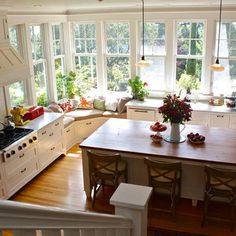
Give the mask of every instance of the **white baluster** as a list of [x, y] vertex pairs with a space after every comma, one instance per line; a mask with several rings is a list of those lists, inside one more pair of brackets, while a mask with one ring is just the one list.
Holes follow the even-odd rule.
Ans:
[[18, 229], [13, 231], [14, 232], [14, 236], [36, 236], [36, 230], [31, 229], [33, 230], [22, 229]]
[[80, 230], [78, 229], [64, 229], [63, 232], [64, 232], [64, 236], [80, 236], [81, 234], [80, 235]]
[[42, 236], [61, 236], [61, 230], [59, 229], [48, 229], [46, 230], [42, 230]]
[[95, 230], [93, 229], [81, 229], [81, 236], [97, 236], [95, 234]]

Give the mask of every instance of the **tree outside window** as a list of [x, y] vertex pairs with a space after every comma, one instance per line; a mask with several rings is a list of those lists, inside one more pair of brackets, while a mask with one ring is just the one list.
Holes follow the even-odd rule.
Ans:
[[58, 100], [62, 99], [65, 95], [65, 91], [63, 79], [62, 75], [66, 74], [65, 73], [65, 58], [64, 47], [63, 34], [63, 29], [62, 24], [56, 24], [52, 25], [52, 31], [53, 47], [53, 51], [55, 67], [56, 81], [57, 94], [57, 98]]
[[[8, 90], [10, 99], [11, 106], [13, 107], [19, 105], [27, 105], [27, 99], [26, 86], [26, 82], [24, 81], [18, 81], [20, 82], [16, 82], [8, 86]], [[11, 26], [13, 27], [9, 27], [9, 37], [11, 46], [19, 53], [21, 54], [21, 51], [19, 45], [19, 30], [20, 32], [19, 26]]]
[[176, 78], [177, 86], [181, 89], [186, 89], [189, 94], [193, 90], [198, 91], [200, 88], [200, 84], [202, 72], [202, 68], [204, 53], [204, 22], [178, 22], [176, 26], [176, 39], [177, 37], [176, 46]]
[[34, 67], [34, 72], [35, 86], [36, 92], [37, 104], [43, 106], [48, 106], [47, 85], [46, 62], [46, 60], [44, 57], [44, 52], [43, 31], [43, 26], [41, 25], [32, 25], [34, 26], [30, 26], [30, 35], [32, 50], [32, 56]]
[[82, 95], [95, 92], [97, 88], [97, 70], [96, 65], [97, 67], [96, 56], [97, 58], [96, 49], [96, 28], [95, 24], [85, 23], [75, 23], [74, 26], [74, 48], [75, 54], [74, 58], [76, 71], [77, 71], [78, 81], [78, 86]]
[[130, 34], [129, 23], [123, 22], [117, 23], [106, 23], [105, 27], [106, 41], [106, 63], [107, 85], [107, 89], [111, 91], [127, 91], [128, 81], [130, 77], [130, 40], [129, 42]]
[[[231, 93], [236, 91], [236, 22], [223, 22], [221, 26], [220, 44], [219, 53], [219, 58], [220, 62], [225, 68], [226, 69], [222, 72], [213, 72], [213, 93], [218, 95], [219, 94], [231, 95]], [[217, 38], [218, 36], [219, 24], [217, 24], [216, 41], [215, 45], [217, 45], [219, 39]], [[215, 52], [215, 56], [217, 55], [216, 48]]]
[[[144, 27], [144, 49], [145, 59], [152, 62], [151, 66], [144, 68], [140, 68], [139, 71], [140, 76], [143, 81], [148, 83], [150, 89], [154, 91], [155, 90], [165, 90], [165, 67], [166, 45], [165, 36], [165, 24], [156, 22], [145, 22]], [[140, 58], [143, 50], [143, 44], [141, 40], [140, 41], [140, 52], [137, 58]], [[140, 25], [140, 40], [142, 38], [142, 23]]]

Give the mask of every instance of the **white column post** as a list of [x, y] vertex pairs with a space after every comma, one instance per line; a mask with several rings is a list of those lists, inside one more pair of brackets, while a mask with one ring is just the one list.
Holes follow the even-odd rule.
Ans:
[[147, 236], [147, 224], [148, 202], [152, 192], [152, 187], [122, 183], [121, 183], [110, 199], [110, 203], [115, 206], [115, 214], [117, 215], [124, 216], [129, 218], [133, 220], [133, 225], [132, 236]]

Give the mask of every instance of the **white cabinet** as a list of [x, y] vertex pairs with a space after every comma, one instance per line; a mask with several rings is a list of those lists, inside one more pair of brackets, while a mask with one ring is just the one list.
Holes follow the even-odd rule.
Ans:
[[76, 133], [78, 142], [82, 142], [84, 140], [90, 135], [107, 120], [103, 117], [99, 117], [99, 118], [88, 119], [79, 121], [76, 122], [76, 129], [77, 129]]
[[154, 110], [142, 108], [129, 108], [128, 106], [127, 113], [127, 117], [128, 119], [137, 120], [155, 121], [156, 121], [156, 110], [152, 109]]
[[17, 191], [29, 181], [38, 173], [38, 165], [36, 156], [35, 147], [33, 147], [22, 153], [14, 157], [10, 158], [5, 162], [2, 163], [2, 166], [5, 173], [5, 179], [7, 194], [9, 198], [11, 196]]
[[191, 121], [187, 122], [187, 124], [200, 125], [207, 126], [209, 121], [209, 112], [193, 111], [192, 113], [192, 117]]
[[4, 42], [8, 42], [9, 40], [8, 24], [7, 23], [7, 16], [3, 15], [0, 15], [0, 43]]
[[60, 118], [55, 121], [49, 124], [38, 131], [38, 139], [39, 141], [37, 145], [37, 153], [39, 162], [39, 166], [40, 170], [44, 169], [47, 166], [63, 153], [64, 153], [63, 146], [63, 135], [62, 137], [63, 131], [63, 118]]
[[230, 117], [230, 121], [229, 128], [236, 128], [236, 114], [231, 114]]
[[5, 199], [6, 197], [6, 191], [4, 185], [4, 180], [3, 171], [1, 167], [3, 166], [1, 164], [0, 167], [0, 199]]
[[209, 121], [209, 126], [212, 127], [220, 127], [227, 128], [229, 127], [230, 119], [230, 114], [220, 113], [216, 113], [212, 112], [211, 114], [210, 112]]
[[77, 143], [76, 126], [76, 122], [73, 122], [73, 123], [64, 129], [63, 140], [63, 145], [66, 151], [71, 148], [71, 147]]

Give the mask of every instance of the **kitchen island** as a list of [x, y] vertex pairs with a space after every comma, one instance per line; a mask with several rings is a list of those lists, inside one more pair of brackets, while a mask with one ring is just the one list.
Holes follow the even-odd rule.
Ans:
[[[146, 166], [144, 165], [143, 158], [147, 156], [155, 160], [170, 161], [170, 162], [181, 161], [183, 170], [182, 179], [182, 183], [181, 197], [193, 199], [193, 205], [198, 200], [202, 200], [204, 191], [204, 165], [208, 164], [223, 168], [236, 169], [236, 151], [235, 147], [236, 139], [236, 135], [235, 130], [194, 125], [187, 125], [182, 135], [186, 137], [189, 132], [203, 134], [206, 138], [205, 143], [197, 145], [187, 141], [178, 144], [165, 142], [164, 140], [159, 144], [154, 144], [149, 136], [153, 133], [150, 129], [150, 125], [154, 122], [146, 121], [141, 121], [117, 119], [110, 119], [79, 145], [82, 150], [83, 161], [84, 187], [87, 197], [90, 197], [91, 191], [87, 151], [90, 149], [102, 153], [111, 153], [118, 152], [128, 163], [128, 182], [133, 184], [148, 185], [148, 178]], [[169, 133], [171, 129], [167, 129], [164, 135]]]

